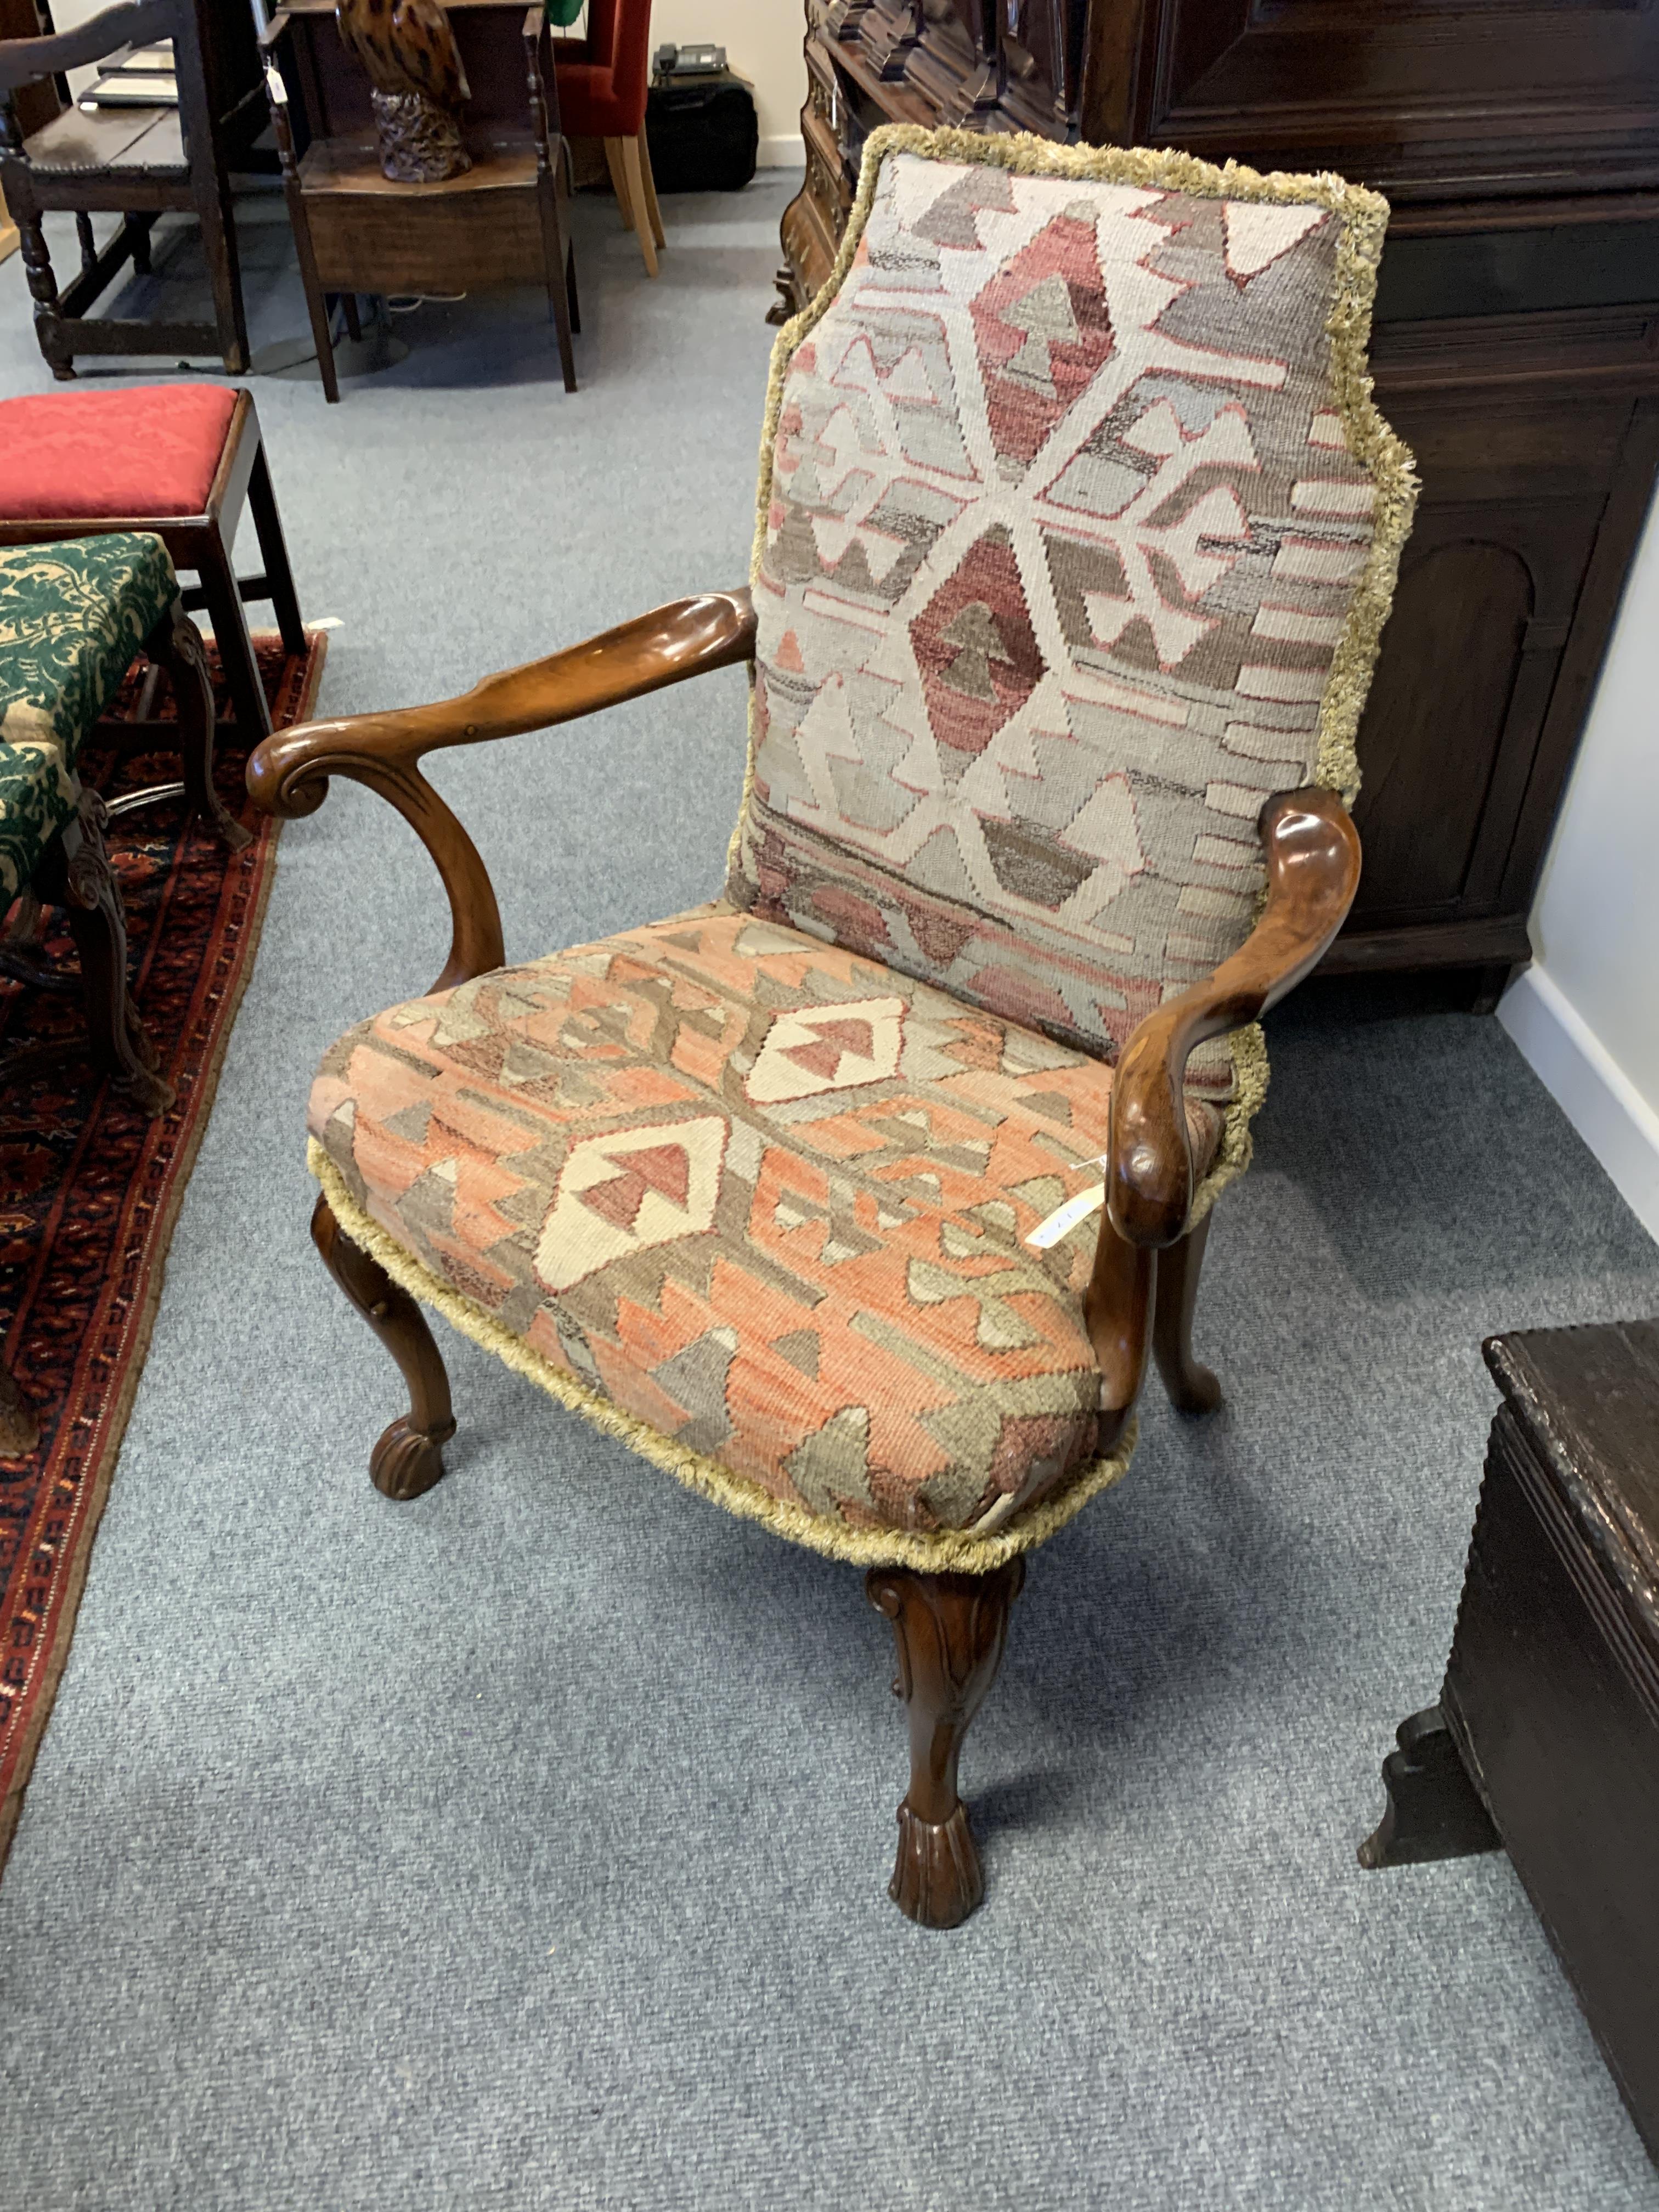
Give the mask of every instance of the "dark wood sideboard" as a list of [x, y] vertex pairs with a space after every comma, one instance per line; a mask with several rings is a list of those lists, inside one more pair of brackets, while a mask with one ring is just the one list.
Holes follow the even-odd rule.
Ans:
[[1545, 849], [1659, 466], [1659, 6], [1645, 0], [806, 0], [805, 185], [783, 216], [780, 312], [803, 305], [826, 277], [851, 204], [864, 137], [886, 119], [1040, 132], [1059, 138], [1171, 146], [1266, 167], [1334, 168], [1387, 192], [1394, 209], [1379, 288], [1372, 357], [1380, 404], [1419, 458], [1424, 495], [1360, 738], [1364, 873], [1352, 915], [1322, 970], [1468, 969], [1475, 1003], [1491, 1005], [1512, 967], [1530, 957], [1525, 923]]

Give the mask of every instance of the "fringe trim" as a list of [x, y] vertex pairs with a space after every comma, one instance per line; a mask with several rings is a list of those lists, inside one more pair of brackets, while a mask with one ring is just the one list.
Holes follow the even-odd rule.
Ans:
[[987, 1574], [1058, 1533], [1095, 1496], [1115, 1485], [1126, 1474], [1135, 1447], [1138, 1424], [1132, 1421], [1116, 1453], [1083, 1465], [1061, 1490], [1020, 1512], [991, 1536], [956, 1530], [922, 1534], [851, 1526], [823, 1518], [775, 1496], [706, 1455], [676, 1443], [539, 1354], [477, 1305], [431, 1273], [359, 1206], [334, 1164], [315, 1139], [309, 1139], [307, 1164], [344, 1232], [413, 1297], [440, 1313], [451, 1325], [604, 1432], [618, 1439], [696, 1492], [779, 1535], [833, 1559], [858, 1565]]

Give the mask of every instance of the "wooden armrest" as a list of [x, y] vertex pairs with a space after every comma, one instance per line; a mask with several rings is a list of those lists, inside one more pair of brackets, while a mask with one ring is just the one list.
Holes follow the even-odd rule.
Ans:
[[286, 817], [307, 816], [323, 803], [331, 775], [342, 775], [370, 787], [401, 811], [425, 843], [444, 881], [453, 915], [450, 957], [433, 989], [442, 989], [502, 965], [504, 955], [498, 905], [481, 857], [459, 821], [419, 770], [418, 762], [428, 752], [547, 728], [754, 656], [755, 617], [747, 590], [681, 599], [547, 658], [489, 678], [458, 698], [435, 704], [297, 725], [264, 738], [249, 759], [246, 779], [250, 795], [264, 811]]
[[1193, 1170], [1184, 1104], [1185, 1066], [1198, 1044], [1251, 1021], [1287, 994], [1316, 963], [1345, 920], [1358, 887], [1361, 859], [1358, 836], [1338, 795], [1310, 787], [1269, 799], [1260, 817], [1267, 867], [1267, 897], [1261, 919], [1245, 944], [1207, 979], [1160, 1006], [1136, 1027], [1121, 1055], [1112, 1089], [1107, 1176], [1109, 1215], [1101, 1230], [1139, 1247], [1166, 1247], [1184, 1233], [1193, 1197]]
[[99, 62], [126, 45], [143, 46], [171, 35], [173, 10], [165, 0], [121, 0], [75, 28], [58, 33], [0, 40], [0, 90], [14, 90], [48, 76]]

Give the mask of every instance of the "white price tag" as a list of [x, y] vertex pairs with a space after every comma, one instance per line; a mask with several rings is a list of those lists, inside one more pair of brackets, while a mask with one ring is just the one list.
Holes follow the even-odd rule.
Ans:
[[1103, 1206], [1107, 1193], [1103, 1183], [1075, 1194], [1044, 1218], [1025, 1238], [1028, 1244], [1041, 1250], [1050, 1248]]

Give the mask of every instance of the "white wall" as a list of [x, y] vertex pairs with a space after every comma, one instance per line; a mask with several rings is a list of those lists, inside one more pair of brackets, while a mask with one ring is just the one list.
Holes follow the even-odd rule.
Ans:
[[1638, 550], [1545, 868], [1530, 926], [1536, 959], [1504, 998], [1499, 1018], [1651, 1233], [1659, 1237], [1659, 506], [1655, 506]]
[[754, 84], [760, 134], [759, 161], [763, 167], [795, 167], [804, 160], [799, 118], [807, 90], [804, 56], [805, 11], [801, 0], [653, 0], [652, 45], [714, 43], [726, 46], [729, 65]]

